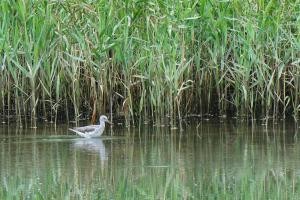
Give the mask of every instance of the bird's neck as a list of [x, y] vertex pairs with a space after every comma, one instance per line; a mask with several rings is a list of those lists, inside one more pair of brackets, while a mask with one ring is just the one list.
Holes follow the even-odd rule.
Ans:
[[105, 122], [104, 121], [100, 121], [100, 126], [101, 124], [104, 128], [105, 126]]

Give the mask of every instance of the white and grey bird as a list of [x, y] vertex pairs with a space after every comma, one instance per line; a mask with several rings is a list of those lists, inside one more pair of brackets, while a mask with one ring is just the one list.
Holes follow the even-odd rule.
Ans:
[[68, 129], [76, 133], [82, 137], [86, 138], [99, 137], [103, 134], [105, 127], [105, 122], [110, 123], [110, 122], [106, 116], [105, 115], [101, 115], [100, 118], [100, 124], [98, 125], [91, 125], [80, 127], [76, 127], [72, 129]]

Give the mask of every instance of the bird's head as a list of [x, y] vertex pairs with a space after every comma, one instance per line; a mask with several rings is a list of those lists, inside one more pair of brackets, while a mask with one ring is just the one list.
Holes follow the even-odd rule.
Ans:
[[103, 115], [101, 115], [100, 118], [100, 124], [102, 122], [106, 122], [110, 124], [112, 123], [108, 120], [107, 116]]

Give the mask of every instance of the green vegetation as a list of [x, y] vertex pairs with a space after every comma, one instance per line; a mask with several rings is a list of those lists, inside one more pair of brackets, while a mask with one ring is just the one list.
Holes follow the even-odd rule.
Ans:
[[45, 180], [42, 180], [38, 177], [26, 181], [21, 177], [6, 177], [5, 181], [0, 188], [0, 198], [8, 200], [13, 199], [123, 199], [193, 199], [243, 199], [247, 200], [266, 199], [272, 199], [276, 200], [287, 199], [297, 199], [300, 194], [299, 186], [300, 182], [299, 176], [294, 174], [297, 177], [288, 178], [285, 171], [277, 173], [273, 171], [262, 171], [258, 175], [253, 177], [253, 173], [248, 172], [238, 177], [232, 177], [224, 172], [220, 171], [213, 174], [197, 174], [197, 178], [202, 181], [188, 180], [184, 179], [184, 175], [180, 175], [179, 172], [172, 169], [156, 169], [150, 174], [138, 177], [134, 174], [119, 174], [121, 177], [106, 177], [106, 175], [96, 174], [89, 182], [89, 184], [83, 184], [78, 180], [72, 180], [64, 176], [58, 176], [50, 171]]
[[273, 0], [265, 1], [239, 1], [197, 0], [169, 1], [117, 0], [111, 1], [95, 0], [75, 1], [0, 0], [0, 111], [6, 120], [15, 115], [20, 124], [26, 123], [24, 116], [30, 116], [32, 126], [36, 126], [36, 119], [41, 118], [56, 122], [58, 117], [78, 120], [81, 114], [89, 115], [107, 112], [125, 115], [128, 124], [133, 123], [135, 117], [150, 117], [157, 124], [165, 123], [164, 118], [168, 116], [171, 124], [175, 125], [177, 119], [187, 114], [205, 114], [214, 112], [222, 115], [229, 112], [239, 115], [271, 117], [284, 117], [291, 114], [298, 118], [300, 105], [300, 0], [295, 0], [282, 2]]

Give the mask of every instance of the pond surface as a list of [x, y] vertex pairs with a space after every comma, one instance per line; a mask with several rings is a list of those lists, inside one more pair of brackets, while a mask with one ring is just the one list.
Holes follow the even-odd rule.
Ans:
[[171, 131], [167, 127], [161, 128], [149, 126], [126, 128], [119, 126], [106, 129], [104, 137], [91, 139], [80, 138], [68, 131], [68, 126], [62, 125], [55, 128], [51, 126], [35, 129], [17, 129], [12, 126], [4, 125], [0, 126], [0, 199], [287, 199], [300, 197], [300, 143], [298, 124], [281, 122], [267, 127], [263, 125], [234, 121], [223, 123], [211, 121], [206, 121], [196, 124], [186, 124], [183, 132]]

